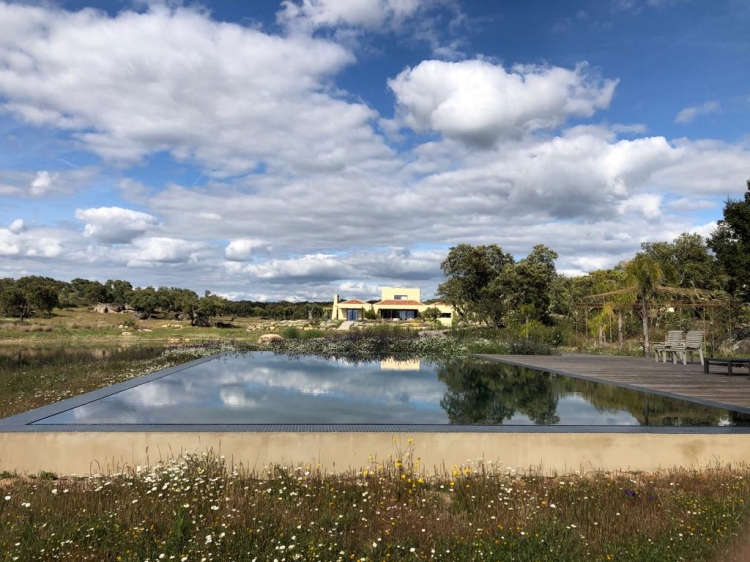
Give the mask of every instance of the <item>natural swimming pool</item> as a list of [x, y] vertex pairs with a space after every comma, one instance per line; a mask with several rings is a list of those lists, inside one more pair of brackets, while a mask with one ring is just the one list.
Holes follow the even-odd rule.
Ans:
[[697, 427], [750, 426], [750, 420], [746, 414], [667, 397], [476, 358], [464, 358], [437, 364], [396, 358], [373, 362], [353, 362], [342, 358], [292, 357], [262, 351], [244, 354], [227, 354], [158, 376], [149, 376], [127, 389], [104, 396], [99, 395], [75, 407], [34, 421], [33, 425], [103, 425], [138, 426], [143, 425], [366, 424], [500, 426], [626, 426]]

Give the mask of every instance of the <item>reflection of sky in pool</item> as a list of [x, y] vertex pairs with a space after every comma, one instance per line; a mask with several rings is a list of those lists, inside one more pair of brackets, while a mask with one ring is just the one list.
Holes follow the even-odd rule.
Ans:
[[309, 357], [294, 358], [270, 353], [253, 353], [222, 356], [36, 422], [40, 424], [440, 424], [526, 425], [533, 424], [591, 425], [736, 425], [731, 412], [607, 386], [476, 359], [464, 359], [443, 365], [414, 362], [358, 363]]

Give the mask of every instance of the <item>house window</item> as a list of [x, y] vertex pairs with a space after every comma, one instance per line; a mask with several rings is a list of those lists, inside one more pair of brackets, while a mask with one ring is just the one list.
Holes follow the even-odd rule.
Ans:
[[394, 295], [394, 300], [407, 300], [408, 295]]
[[381, 318], [389, 320], [409, 320], [417, 318], [417, 311], [413, 310], [400, 310], [384, 309], [380, 311], [381, 314]]
[[451, 316], [452, 316], [450, 312], [444, 312], [439, 316], [442, 318], [451, 318]]

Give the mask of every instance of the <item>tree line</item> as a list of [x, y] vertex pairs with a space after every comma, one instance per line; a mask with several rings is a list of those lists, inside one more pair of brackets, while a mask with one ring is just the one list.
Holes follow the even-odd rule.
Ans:
[[[438, 287], [438, 296], [453, 305], [463, 320], [484, 323], [498, 328], [533, 322], [543, 325], [585, 323], [585, 329], [595, 329], [600, 340], [604, 339], [604, 327], [616, 321], [620, 346], [628, 323], [634, 320], [633, 310], [638, 310], [646, 350], [649, 343], [649, 326], [663, 319], [651, 304], [678, 303], [690, 304], [688, 313], [673, 314], [684, 324], [701, 309], [726, 301], [731, 315], [731, 302], [735, 302], [735, 315], [743, 313], [743, 305], [750, 304], [750, 179], [743, 201], [730, 199], [725, 203], [723, 218], [707, 239], [697, 234], [685, 233], [670, 241], [643, 243], [639, 253], [611, 269], [595, 271], [580, 277], [568, 277], [557, 274], [554, 262], [558, 254], [544, 245], [537, 245], [529, 255], [517, 262], [497, 244], [476, 246], [461, 244], [452, 248], [441, 265], [447, 280]], [[675, 307], [667, 307], [671, 315]]]
[[108, 280], [104, 283], [80, 278], [67, 282], [40, 276], [26, 276], [18, 279], [6, 278], [0, 279], [0, 312], [9, 317], [18, 318], [22, 321], [32, 315], [50, 315], [55, 308], [66, 309], [77, 307], [92, 307], [100, 303], [115, 304], [131, 310], [143, 318], [158, 314], [192, 321], [191, 325], [207, 325], [214, 318], [220, 315], [239, 317], [256, 317], [277, 320], [301, 319], [318, 320], [324, 316], [324, 307], [321, 303], [303, 302], [293, 303], [289, 302], [273, 303], [250, 301], [231, 301], [206, 290], [202, 296], [192, 290], [175, 287], [135, 287], [127, 280]]

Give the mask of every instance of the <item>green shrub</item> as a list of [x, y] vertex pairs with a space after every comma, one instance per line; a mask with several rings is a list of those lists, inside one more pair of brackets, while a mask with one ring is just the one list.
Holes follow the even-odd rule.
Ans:
[[369, 320], [377, 320], [378, 316], [376, 312], [371, 308], [372, 309], [366, 310], [364, 312], [364, 319]]
[[288, 339], [300, 339], [301, 330], [294, 326], [289, 326], [281, 329], [279, 333], [283, 338]]

